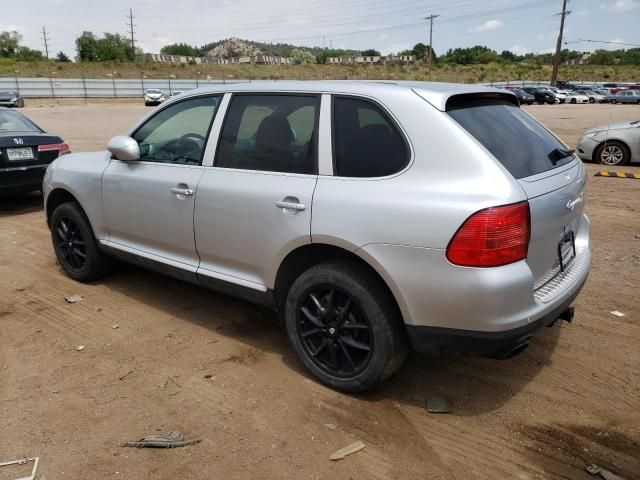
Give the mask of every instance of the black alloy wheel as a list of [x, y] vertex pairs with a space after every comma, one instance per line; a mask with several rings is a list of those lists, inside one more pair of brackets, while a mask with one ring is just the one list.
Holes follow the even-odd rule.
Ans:
[[87, 258], [86, 245], [78, 226], [70, 217], [60, 217], [57, 220], [54, 230], [55, 239], [60, 252], [60, 259], [68, 269], [78, 272], [82, 271], [86, 264]]
[[315, 365], [333, 376], [340, 377], [351, 377], [363, 371], [370, 361], [373, 349], [373, 336], [369, 322], [364, 313], [352, 296], [332, 286], [316, 286], [306, 296], [298, 312], [298, 331], [303, 347]]

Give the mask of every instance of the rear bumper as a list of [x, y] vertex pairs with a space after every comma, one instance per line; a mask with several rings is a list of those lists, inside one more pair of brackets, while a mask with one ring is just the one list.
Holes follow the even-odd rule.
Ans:
[[14, 107], [17, 105], [18, 101], [4, 101], [0, 100], [0, 106], [10, 107]]
[[0, 193], [6, 194], [32, 191], [41, 189], [45, 172], [48, 165], [33, 165], [35, 166], [16, 167], [0, 168]]
[[533, 322], [523, 326], [509, 330], [497, 332], [488, 332], [421, 326], [407, 325], [407, 332], [411, 346], [417, 352], [428, 355], [449, 356], [478, 356], [496, 358], [508, 358], [525, 349], [534, 333], [544, 326], [552, 326], [568, 309], [580, 292], [586, 280], [586, 276], [577, 289], [565, 300], [556, 306], [552, 310]]

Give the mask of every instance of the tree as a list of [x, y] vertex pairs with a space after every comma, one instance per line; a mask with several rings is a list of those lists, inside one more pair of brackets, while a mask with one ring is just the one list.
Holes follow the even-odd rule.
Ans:
[[20, 46], [16, 56], [17, 60], [22, 61], [39, 61], [44, 59], [42, 52], [37, 50], [34, 50], [24, 46]]
[[378, 51], [374, 49], [366, 49], [368, 50], [363, 50], [361, 53], [362, 56], [368, 57], [372, 57], [381, 56], [381, 53]]
[[200, 54], [199, 50], [195, 47], [189, 45], [185, 43], [176, 43], [168, 45], [161, 48], [160, 53], [170, 55], [193, 56], [199, 56]]
[[508, 50], [503, 50], [500, 55], [500, 56], [504, 61], [508, 62], [512, 62], [516, 61], [517, 57], [514, 53]]
[[60, 51], [56, 56], [56, 61], [66, 63], [66, 62], [70, 62], [70, 59], [64, 52]]
[[0, 57], [15, 57], [18, 52], [20, 42], [23, 38], [15, 31], [10, 32], [6, 31], [0, 32]]
[[295, 48], [291, 53], [291, 59], [294, 64], [316, 64], [316, 56], [310, 52], [306, 50]]
[[93, 33], [87, 31], [83, 31], [81, 35], [76, 38], [76, 44], [77, 60], [82, 61], [93, 62], [98, 60], [97, 51], [97, 40]]

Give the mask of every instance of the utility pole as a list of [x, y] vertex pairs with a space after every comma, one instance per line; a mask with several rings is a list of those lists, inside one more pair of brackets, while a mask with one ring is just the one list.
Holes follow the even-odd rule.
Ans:
[[45, 49], [45, 55], [47, 60], [49, 60], [48, 45], [48, 41], [50, 40], [47, 35], [46, 30], [44, 25], [42, 28], [42, 39], [44, 43]]
[[432, 40], [433, 20], [441, 15], [433, 14], [424, 18], [425, 20], [429, 20], [429, 44], [428, 59], [428, 63], [431, 67], [432, 61]]
[[130, 36], [131, 38], [131, 49], [132, 61], [136, 62], [135, 61], [135, 53], [134, 26], [138, 26], [133, 24], [133, 19], [135, 18], [133, 15], [132, 10], [130, 7], [130, 11], [128, 16], [127, 17], [129, 20], [128, 24]]
[[557, 79], [558, 71], [559, 67], [562, 44], [563, 33], [565, 20], [566, 15], [568, 15], [572, 12], [566, 10], [568, 0], [563, 0], [563, 8], [561, 13], [557, 14], [561, 16], [561, 20], [559, 33], [557, 41], [556, 49], [553, 68], [551, 80], [551, 85], [555, 86]]

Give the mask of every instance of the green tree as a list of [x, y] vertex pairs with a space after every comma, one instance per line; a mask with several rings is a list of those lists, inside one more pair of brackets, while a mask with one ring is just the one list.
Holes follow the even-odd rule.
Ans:
[[17, 53], [16, 58], [20, 61], [39, 61], [44, 59], [42, 52], [37, 50], [34, 50], [24, 46], [20, 46]]
[[0, 57], [15, 57], [18, 52], [20, 42], [23, 38], [15, 31], [10, 32], [6, 31], [0, 32]]
[[508, 50], [504, 50], [500, 53], [500, 57], [503, 61], [508, 62], [515, 62], [517, 59], [517, 55], [512, 52]]
[[199, 50], [195, 47], [189, 45], [185, 43], [176, 43], [168, 45], [161, 48], [160, 53], [170, 55], [193, 56], [199, 56], [200, 54]]
[[291, 59], [294, 64], [316, 64], [316, 56], [310, 52], [306, 50], [295, 48], [291, 53]]
[[62, 51], [60, 51], [56, 56], [56, 61], [64, 63], [69, 62], [71, 61], [69, 57]]
[[371, 57], [378, 56], [378, 58], [382, 54], [378, 51], [374, 49], [366, 49], [368, 50], [363, 50], [361, 53], [361, 55], [366, 57], [371, 56]]
[[324, 49], [316, 55], [316, 59], [318, 64], [325, 64], [328, 58], [335, 57], [347, 57], [350, 53], [343, 49]]
[[77, 37], [75, 42], [76, 44], [77, 59], [80, 61], [93, 62], [98, 60], [97, 47], [97, 40], [95, 36], [92, 32], [83, 31], [81, 35]]

